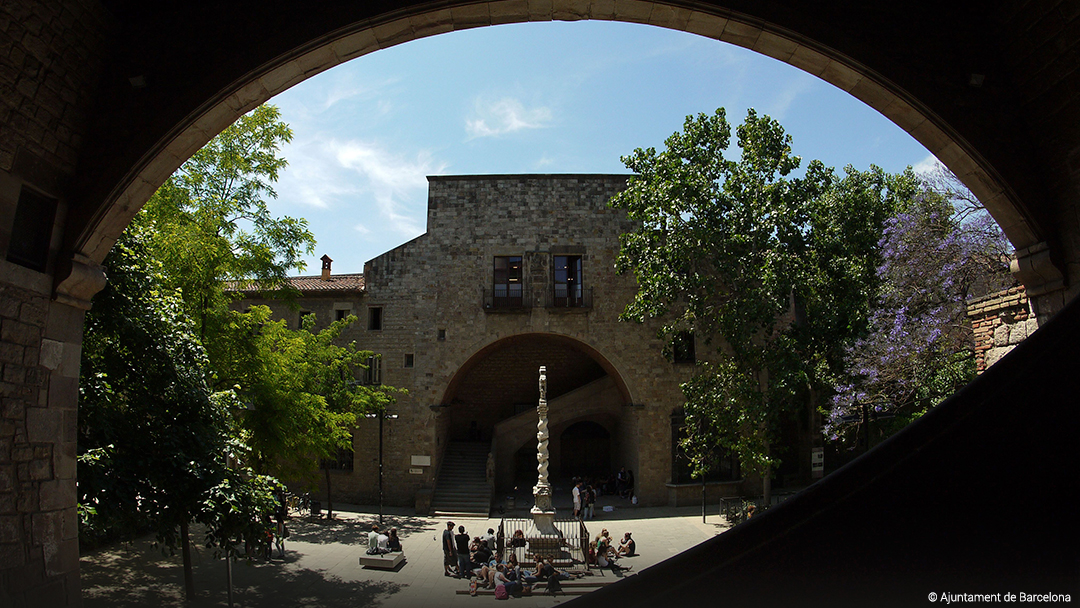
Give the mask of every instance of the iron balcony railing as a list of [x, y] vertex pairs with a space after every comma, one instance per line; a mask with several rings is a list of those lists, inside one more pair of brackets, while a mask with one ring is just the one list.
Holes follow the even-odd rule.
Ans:
[[[534, 295], [532, 291], [523, 288], [515, 289], [516, 285], [511, 285], [509, 289], [504, 286], [483, 289], [482, 305], [485, 310], [531, 310], [534, 306]], [[593, 305], [593, 290], [577, 287], [568, 288], [564, 285], [555, 287], [545, 293], [540, 304], [545, 308], [574, 309], [590, 309]]]

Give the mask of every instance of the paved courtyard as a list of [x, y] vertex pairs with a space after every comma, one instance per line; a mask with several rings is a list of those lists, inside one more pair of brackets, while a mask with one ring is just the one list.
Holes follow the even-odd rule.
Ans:
[[[334, 520], [292, 518], [284, 559], [233, 562], [234, 605], [238, 607], [347, 607], [370, 606], [401, 608], [486, 605], [497, 601], [492, 597], [457, 595], [455, 590], [468, 588], [467, 581], [443, 577], [442, 554], [438, 538], [447, 520], [414, 516], [407, 509], [384, 508], [384, 525], [398, 527], [408, 561], [396, 571], [382, 571], [360, 567], [357, 560], [366, 547], [366, 533], [378, 519], [378, 508], [335, 504]], [[152, 606], [183, 606], [183, 579], [181, 555], [169, 556], [151, 546], [151, 537], [132, 544], [120, 545], [82, 555], [80, 562], [85, 608]], [[616, 541], [627, 531], [632, 531], [640, 555], [622, 561], [634, 567], [627, 577], [728, 529], [712, 504], [704, 524], [699, 507], [671, 508], [642, 508], [615, 497], [601, 497], [595, 519], [586, 522], [592, 538], [605, 526]], [[194, 606], [228, 607], [226, 562], [213, 559], [211, 551], [200, 547], [193, 560], [198, 600]], [[522, 607], [549, 607], [568, 601], [574, 596], [540, 596], [511, 598], [510, 604]], [[499, 518], [453, 520], [475, 536], [498, 526]], [[556, 501], [560, 518], [570, 514], [569, 502]], [[516, 509], [506, 516], [527, 517], [527, 509]], [[604, 505], [613, 505], [615, 511], [604, 513], [599, 509]], [[602, 576], [617, 576], [608, 570]]]

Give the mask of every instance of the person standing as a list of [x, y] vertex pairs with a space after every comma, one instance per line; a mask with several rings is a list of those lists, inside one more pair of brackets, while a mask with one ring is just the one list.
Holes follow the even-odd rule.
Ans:
[[469, 548], [470, 538], [463, 525], [458, 525], [458, 534], [454, 536], [454, 539], [456, 547], [458, 570], [460, 578], [469, 578], [471, 569], [470, 551]]
[[479, 538], [485, 543], [491, 553], [495, 553], [497, 548], [496, 538], [494, 529], [489, 528], [486, 533]]
[[575, 484], [572, 490], [573, 506], [573, 517], [577, 519], [581, 518], [582, 507], [581, 496], [582, 483], [579, 479]]
[[452, 570], [456, 564], [456, 552], [453, 531], [454, 522], [447, 522], [447, 527], [442, 536], [442, 547], [444, 554], [444, 576], [455, 576]]
[[585, 519], [594, 519], [594, 508], [596, 497], [596, 493], [592, 485], [588, 485], [585, 489], [584, 494], [584, 505], [583, 507]]

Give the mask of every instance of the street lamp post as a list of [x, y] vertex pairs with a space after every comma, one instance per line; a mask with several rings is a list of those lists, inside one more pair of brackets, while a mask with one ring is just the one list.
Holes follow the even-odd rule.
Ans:
[[383, 423], [384, 419], [397, 419], [399, 415], [382, 412], [378, 414], [367, 414], [366, 417], [370, 418], [377, 417], [379, 422], [379, 430], [378, 428], [379, 440], [378, 473], [379, 511], [379, 520], [380, 526], [383, 522]]

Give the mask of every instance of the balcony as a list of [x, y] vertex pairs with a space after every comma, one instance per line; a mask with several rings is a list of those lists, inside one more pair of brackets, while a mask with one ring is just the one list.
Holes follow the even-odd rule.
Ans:
[[483, 308], [487, 311], [529, 311], [532, 307], [532, 300], [523, 296], [525, 292], [521, 284], [507, 286], [501, 285], [493, 289], [485, 288], [483, 292]]

